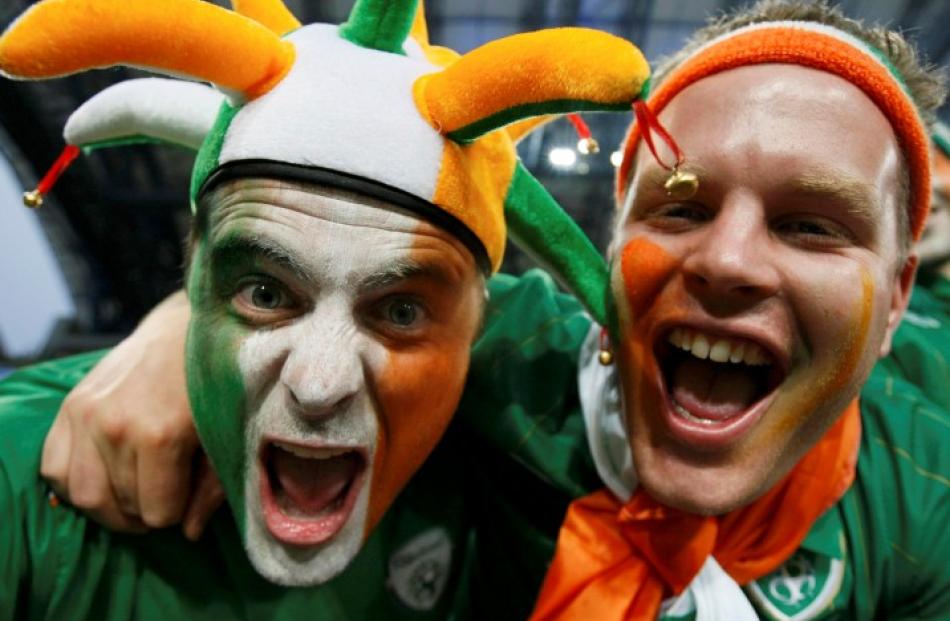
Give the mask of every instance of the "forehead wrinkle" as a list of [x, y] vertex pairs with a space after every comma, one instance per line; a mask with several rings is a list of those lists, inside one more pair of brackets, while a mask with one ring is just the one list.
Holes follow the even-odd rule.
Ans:
[[415, 213], [377, 199], [354, 194], [345, 191], [299, 183], [260, 179], [249, 179], [223, 186], [212, 197], [209, 222], [211, 231], [227, 222], [236, 218], [249, 217], [288, 225], [296, 229], [306, 224], [297, 215], [325, 222], [330, 226], [362, 229], [412, 236], [414, 247], [427, 246], [426, 242], [450, 246], [462, 257], [468, 257], [472, 254], [455, 236]]
[[425, 222], [416, 215], [380, 200], [335, 189], [296, 183], [270, 180], [250, 179], [232, 182], [215, 191], [209, 205], [209, 221], [212, 227], [222, 224], [232, 218], [247, 215], [269, 219], [293, 218], [296, 214], [340, 226], [346, 226], [403, 233], [415, 233], [420, 224]]

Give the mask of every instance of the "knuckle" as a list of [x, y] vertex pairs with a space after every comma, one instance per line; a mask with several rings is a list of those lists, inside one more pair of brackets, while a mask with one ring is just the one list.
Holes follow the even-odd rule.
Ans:
[[151, 528], [166, 528], [174, 525], [180, 520], [180, 516], [169, 509], [158, 509], [144, 512], [141, 518], [145, 525]]
[[141, 436], [142, 444], [146, 447], [153, 449], [161, 449], [168, 448], [175, 444], [174, 430], [163, 424], [153, 424], [143, 429]]
[[105, 514], [105, 509], [108, 504], [107, 497], [100, 488], [89, 486], [81, 486], [70, 490], [69, 502], [77, 508], [85, 511]]
[[94, 420], [90, 420], [88, 424], [97, 425], [103, 438], [109, 443], [115, 445], [121, 444], [128, 438], [128, 426], [122, 416], [113, 413], [100, 415]]
[[143, 429], [142, 434], [142, 441], [145, 446], [155, 449], [167, 449], [180, 447], [186, 443], [187, 435], [182, 429], [181, 426], [167, 421], [155, 421]]
[[68, 416], [72, 418], [85, 418], [91, 409], [92, 399], [88, 392], [81, 387], [83, 386], [78, 386], [69, 393], [64, 400], [61, 406], [61, 410]]
[[52, 485], [56, 486], [57, 485], [62, 486], [66, 484], [68, 474], [66, 468], [61, 466], [50, 463], [45, 459], [42, 459], [40, 467], [40, 476]]

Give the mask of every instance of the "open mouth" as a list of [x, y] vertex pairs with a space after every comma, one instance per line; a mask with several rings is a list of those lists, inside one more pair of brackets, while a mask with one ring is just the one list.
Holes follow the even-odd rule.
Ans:
[[364, 449], [351, 447], [312, 446], [273, 439], [264, 442], [260, 454], [260, 482], [264, 516], [268, 530], [278, 541], [297, 546], [310, 546], [326, 542], [343, 528], [354, 506], [363, 482], [367, 459]]
[[720, 335], [692, 328], [677, 327], [667, 332], [656, 344], [654, 353], [659, 364], [669, 426], [674, 435], [694, 447], [713, 450], [725, 447], [739, 438], [754, 425], [772, 402], [777, 387], [782, 383], [785, 373], [776, 356], [762, 343], [744, 337]]

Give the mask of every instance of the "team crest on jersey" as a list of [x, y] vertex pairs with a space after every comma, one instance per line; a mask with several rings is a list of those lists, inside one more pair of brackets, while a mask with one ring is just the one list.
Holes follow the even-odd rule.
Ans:
[[746, 591], [751, 601], [765, 618], [780, 621], [803, 621], [817, 619], [821, 613], [827, 610], [841, 588], [844, 575], [844, 563], [840, 560], [806, 550], [800, 549], [775, 571], [749, 584]]
[[435, 607], [444, 591], [450, 574], [452, 549], [451, 542], [445, 530], [441, 528], [432, 528], [416, 536], [400, 547], [389, 559], [389, 572], [387, 584], [401, 602], [412, 610], [427, 611]]

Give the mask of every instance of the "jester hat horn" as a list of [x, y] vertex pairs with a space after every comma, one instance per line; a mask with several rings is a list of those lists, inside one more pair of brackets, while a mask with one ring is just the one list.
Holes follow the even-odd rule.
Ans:
[[194, 169], [191, 192], [193, 209], [199, 197], [224, 179], [252, 175], [315, 181], [361, 192], [420, 213], [456, 234], [489, 273], [500, 267], [507, 233], [571, 289], [601, 324], [606, 322], [606, 265], [589, 240], [517, 158], [514, 142], [537, 125], [536, 117], [580, 111], [628, 110], [647, 85], [650, 70], [640, 51], [630, 43], [606, 33], [580, 28], [564, 28], [514, 35], [494, 41], [463, 55], [430, 44], [418, 0], [357, 0], [346, 24], [302, 26], [279, 0], [233, 0], [231, 11], [200, 0], [42, 0], [26, 11], [0, 38], [0, 71], [16, 80], [53, 78], [90, 69], [124, 65], [210, 83], [226, 96], [225, 101], [200, 85], [138, 80], [121, 92], [114, 87], [76, 113], [66, 131], [69, 144], [87, 149], [140, 140], [170, 141], [194, 147], [204, 135]]

